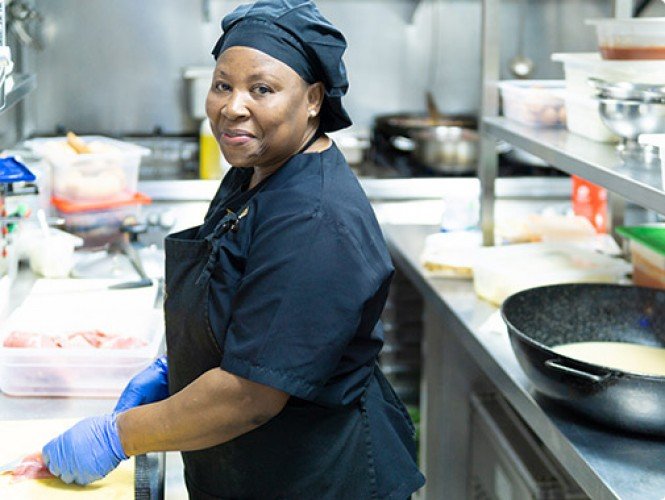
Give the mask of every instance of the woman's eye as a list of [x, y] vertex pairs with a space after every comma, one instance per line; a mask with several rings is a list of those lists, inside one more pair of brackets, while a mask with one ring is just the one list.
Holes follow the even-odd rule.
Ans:
[[262, 95], [264, 95], [272, 92], [272, 89], [267, 86], [263, 85], [258, 85], [255, 89], [256, 92]]
[[221, 92], [225, 92], [230, 90], [230, 85], [227, 84], [222, 82], [219, 82], [215, 83], [215, 88], [216, 90]]

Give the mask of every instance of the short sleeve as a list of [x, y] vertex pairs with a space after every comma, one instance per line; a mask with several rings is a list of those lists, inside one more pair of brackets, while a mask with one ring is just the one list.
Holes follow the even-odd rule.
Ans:
[[313, 400], [334, 371], [362, 321], [365, 305], [382, 285], [381, 270], [368, 258], [356, 236], [331, 217], [320, 211], [270, 218], [255, 228], [247, 258], [245, 272], [234, 300], [231, 320], [225, 336], [221, 368], [244, 378], [276, 388], [303, 399]]

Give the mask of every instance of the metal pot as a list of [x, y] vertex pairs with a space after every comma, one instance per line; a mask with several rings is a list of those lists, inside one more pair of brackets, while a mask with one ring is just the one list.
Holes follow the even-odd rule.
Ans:
[[408, 154], [419, 163], [439, 173], [453, 175], [467, 174], [475, 172], [478, 152], [478, 135], [474, 130], [477, 122], [474, 117], [466, 115], [446, 115], [434, 117], [428, 115], [404, 113], [377, 117], [375, 121], [375, 129], [389, 138], [391, 146], [400, 152]]
[[437, 126], [427, 129], [420, 130], [412, 134], [412, 138], [408, 138], [399, 136], [394, 138], [392, 144], [403, 151], [411, 151], [414, 158], [419, 162], [437, 172], [448, 174], [463, 174], [475, 172], [479, 146], [479, 138], [476, 132], [472, 130], [454, 126]]
[[508, 328], [511, 344], [519, 363], [538, 391], [577, 412], [600, 422], [627, 430], [665, 436], [665, 377], [640, 375], [577, 360], [556, 352], [552, 348], [561, 344], [589, 341], [604, 341], [627, 342], [665, 348], [665, 290], [606, 284], [572, 284], [533, 288], [513, 295], [504, 302], [501, 311]]

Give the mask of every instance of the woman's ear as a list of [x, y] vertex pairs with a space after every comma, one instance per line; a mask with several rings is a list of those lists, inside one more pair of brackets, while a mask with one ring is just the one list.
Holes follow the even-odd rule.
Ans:
[[308, 86], [307, 97], [308, 113], [310, 117], [314, 117], [318, 115], [320, 111], [323, 102], [324, 94], [324, 86], [322, 82], [317, 82]]

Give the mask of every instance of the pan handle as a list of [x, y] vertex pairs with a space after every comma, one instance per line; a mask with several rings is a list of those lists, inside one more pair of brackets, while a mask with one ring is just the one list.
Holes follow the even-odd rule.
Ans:
[[602, 383], [610, 377], [611, 373], [609, 372], [602, 375], [593, 374], [580, 369], [571, 367], [564, 364], [564, 360], [558, 359], [548, 359], [544, 364], [548, 367], [579, 378], [583, 378], [594, 383]]

